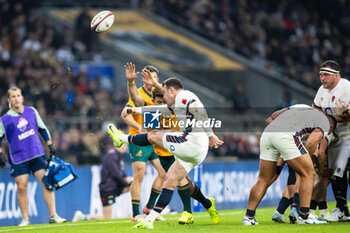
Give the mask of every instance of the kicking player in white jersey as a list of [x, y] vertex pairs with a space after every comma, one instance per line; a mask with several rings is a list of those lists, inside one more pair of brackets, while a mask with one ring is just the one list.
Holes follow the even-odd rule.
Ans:
[[338, 123], [337, 128], [335, 131], [339, 138], [337, 142], [330, 145], [328, 149], [328, 167], [333, 169], [333, 175], [335, 176], [336, 180], [332, 182], [332, 187], [337, 203], [337, 205], [330, 216], [326, 217], [326, 221], [346, 221], [350, 220], [349, 213], [346, 202], [347, 190], [347, 179], [344, 173], [350, 156], [350, 124], [349, 119], [350, 91], [350, 82], [343, 78], [341, 78], [339, 65], [334, 61], [329, 60], [321, 64], [319, 74], [322, 85], [319, 89], [315, 97], [313, 107], [321, 109], [327, 114], [335, 116], [335, 115], [339, 115], [339, 106], [336, 104], [341, 103], [344, 107], [341, 114], [346, 118], [337, 118]]
[[[314, 152], [320, 140], [330, 132], [332, 132], [336, 124], [334, 119], [318, 110], [306, 105], [300, 106], [299, 104], [298, 107], [293, 106], [279, 111], [272, 114], [272, 121], [265, 129], [260, 140], [260, 166], [258, 179], [256, 183], [252, 188], [250, 192], [246, 213], [243, 220], [243, 225], [256, 225], [259, 223], [255, 221], [255, 211], [259, 203], [264, 196], [268, 188], [272, 183], [271, 181], [275, 172], [277, 162], [280, 156], [300, 177], [299, 193], [300, 195], [300, 203], [299, 214], [296, 219], [290, 220], [302, 224], [314, 224], [327, 223], [324, 221], [320, 221], [309, 218], [309, 209], [312, 192], [315, 173], [310, 155]], [[301, 143], [301, 137], [310, 134], [305, 144]]]
[[123, 132], [118, 130], [112, 125], [108, 125], [108, 130], [114, 141], [116, 147], [120, 146], [124, 143], [130, 143], [140, 146], [144, 146], [152, 144], [157, 144], [170, 152], [174, 155], [176, 159], [167, 172], [162, 191], [157, 202], [149, 215], [132, 228], [153, 228], [153, 223], [156, 218], [171, 200], [174, 190], [181, 180], [186, 177], [192, 168], [203, 162], [207, 154], [208, 146], [216, 148], [224, 143], [212, 132], [212, 127], [199, 127], [198, 125], [188, 124], [189, 120], [194, 120], [197, 122], [205, 122], [209, 119], [203, 105], [197, 96], [193, 93], [184, 89], [182, 82], [177, 78], [169, 78], [163, 82], [162, 87], [164, 94], [164, 99], [167, 105], [159, 106], [150, 106], [134, 108], [125, 108], [122, 113], [122, 117], [134, 113], [139, 114], [150, 109], [158, 110], [155, 114], [163, 114], [168, 115], [175, 114], [181, 131], [168, 132], [163, 130], [159, 131], [152, 131], [145, 134], [129, 135], [123, 134]]

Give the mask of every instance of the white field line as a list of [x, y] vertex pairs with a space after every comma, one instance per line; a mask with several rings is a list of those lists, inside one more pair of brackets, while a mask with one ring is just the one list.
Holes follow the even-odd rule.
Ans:
[[[60, 227], [73, 226], [77, 225], [82, 226], [82, 225], [101, 224], [116, 224], [121, 222], [122, 223], [128, 223], [131, 221], [129, 220], [123, 220], [121, 221], [109, 221], [97, 222], [99, 221], [94, 222], [82, 223], [80, 222], [74, 223], [54, 224], [46, 226], [35, 226], [25, 227], [21, 227], [14, 229], [8, 229], [0, 230], [0, 232], [20, 231], [27, 230], [42, 229], [55, 227], [54, 228]], [[221, 213], [219, 214], [220, 216], [227, 215], [231, 215], [242, 214], [245, 212], [241, 211], [236, 211], [238, 212], [229, 212]], [[209, 217], [206, 215], [198, 215], [194, 214], [195, 217], [198, 218], [205, 217]], [[171, 218], [166, 218], [166, 220], [174, 220], [180, 218], [178, 217], [169, 217]]]

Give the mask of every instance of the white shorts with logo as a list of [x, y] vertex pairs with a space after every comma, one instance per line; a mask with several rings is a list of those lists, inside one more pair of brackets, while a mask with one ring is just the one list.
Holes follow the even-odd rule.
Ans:
[[164, 148], [174, 155], [175, 157], [185, 169], [188, 172], [193, 168], [203, 162], [208, 152], [209, 140], [205, 133], [191, 133], [184, 137], [183, 136], [183, 132], [170, 132], [164, 134], [163, 139], [163, 144]]
[[263, 133], [260, 139], [260, 159], [276, 162], [278, 161], [279, 157], [282, 157], [285, 161], [294, 159], [304, 154], [308, 153], [301, 141], [300, 137], [294, 137], [291, 133], [277, 132], [263, 132]]
[[328, 148], [327, 154], [328, 160], [328, 168], [333, 169], [334, 173], [333, 174], [334, 176], [343, 177], [346, 166], [350, 157], [350, 139], [342, 140], [340, 138], [340, 140], [335, 143], [336, 144], [331, 144]]

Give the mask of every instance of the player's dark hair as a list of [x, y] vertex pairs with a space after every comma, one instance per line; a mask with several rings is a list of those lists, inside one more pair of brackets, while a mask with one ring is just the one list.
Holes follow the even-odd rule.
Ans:
[[332, 60], [328, 60], [324, 62], [323, 62], [320, 67], [322, 68], [329, 67], [334, 70], [339, 71], [340, 71], [340, 69], [339, 65], [336, 61]]
[[152, 74], [154, 72], [158, 74], [158, 69], [155, 67], [151, 65], [148, 65], [143, 68], [151, 72]]
[[162, 98], [164, 98], [164, 93], [158, 89], [157, 88], [153, 88], [152, 91], [152, 95], [153, 99], [157, 97]]
[[172, 78], [169, 78], [164, 81], [163, 81], [162, 85], [163, 87], [166, 86], [167, 88], [172, 87], [177, 90], [180, 89], [184, 89], [183, 82], [182, 84], [181, 80], [175, 77], [170, 77]]

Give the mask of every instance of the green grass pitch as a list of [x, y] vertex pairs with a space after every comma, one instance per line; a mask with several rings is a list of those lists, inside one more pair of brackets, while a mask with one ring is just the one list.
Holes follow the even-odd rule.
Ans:
[[[190, 225], [178, 225], [177, 222], [179, 215], [173, 215], [165, 216], [166, 221], [160, 222], [154, 222], [154, 230], [144, 229], [130, 229], [135, 223], [131, 223], [129, 219], [125, 219], [98, 221], [92, 221], [75, 223], [53, 224], [32, 225], [24, 227], [0, 227], [0, 232], [15, 232], [38, 233], [98, 233], [102, 232], [125, 233], [141, 232], [168, 233], [185, 233], [189, 232], [204, 233], [227, 233], [231, 232], [248, 233], [289, 233], [305, 232], [309, 233], [314, 232], [320, 233], [327, 232], [350, 232], [350, 222], [338, 223], [331, 223], [320, 225], [297, 225], [276, 223], [271, 221], [271, 217], [275, 209], [276, 208], [258, 208], [256, 218], [260, 225], [254, 226], [243, 226], [242, 221], [245, 210], [230, 210], [220, 211], [221, 222], [217, 225], [212, 225], [209, 215], [205, 212], [194, 214], [194, 224]], [[335, 203], [328, 203], [329, 209], [334, 207]], [[289, 210], [285, 213], [288, 214]]]

